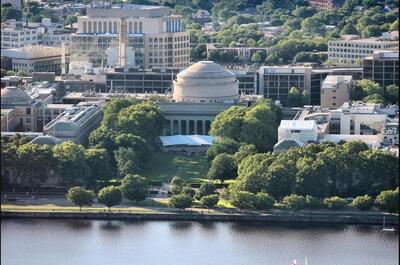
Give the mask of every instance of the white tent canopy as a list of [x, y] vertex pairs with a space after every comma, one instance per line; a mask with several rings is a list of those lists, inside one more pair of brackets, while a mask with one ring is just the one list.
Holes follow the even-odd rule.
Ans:
[[204, 135], [174, 135], [172, 136], [161, 136], [159, 137], [162, 143], [163, 147], [168, 146], [182, 145], [191, 146], [200, 146], [207, 145], [211, 146], [212, 144], [213, 138], [212, 136]]

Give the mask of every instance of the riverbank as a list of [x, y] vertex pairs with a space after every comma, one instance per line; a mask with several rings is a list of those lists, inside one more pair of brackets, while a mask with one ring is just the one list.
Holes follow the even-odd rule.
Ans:
[[233, 213], [235, 214], [225, 213], [189, 212], [184, 211], [175, 213], [171, 212], [148, 212], [146, 213], [132, 212], [76, 212], [21, 211], [1, 210], [1, 218], [41, 218], [58, 219], [62, 218], [69, 219], [87, 219], [110, 220], [127, 220], [150, 221], [204, 221], [227, 222], [235, 222], [237, 221], [244, 222], [289, 223], [302, 223], [345, 224], [376, 225], [382, 225], [383, 218], [385, 215], [386, 225], [399, 226], [399, 215], [380, 213], [375, 214], [365, 213], [347, 213], [331, 212], [327, 213], [315, 212], [293, 212], [265, 213], [261, 214], [251, 213], [247, 214], [243, 213]]

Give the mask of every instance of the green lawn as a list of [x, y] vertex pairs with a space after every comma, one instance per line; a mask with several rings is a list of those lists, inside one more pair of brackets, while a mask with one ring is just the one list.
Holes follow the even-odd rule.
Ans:
[[173, 177], [178, 176], [184, 179], [189, 180], [193, 182], [200, 182], [205, 181], [206, 176], [208, 171], [208, 162], [205, 156], [198, 156], [188, 157], [180, 155], [157, 152], [153, 154], [152, 158], [149, 162], [144, 169], [141, 174], [149, 179], [154, 180], [158, 180], [162, 182], [169, 182]]

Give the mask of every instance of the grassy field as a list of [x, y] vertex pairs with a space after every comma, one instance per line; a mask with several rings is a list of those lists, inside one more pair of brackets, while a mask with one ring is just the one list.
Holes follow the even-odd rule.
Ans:
[[169, 182], [173, 177], [178, 176], [184, 179], [189, 180], [193, 182], [201, 182], [206, 181], [206, 177], [208, 170], [208, 162], [205, 156], [198, 156], [188, 157], [180, 155], [156, 152], [141, 174], [149, 179], [153, 180], [157, 180], [163, 182]]

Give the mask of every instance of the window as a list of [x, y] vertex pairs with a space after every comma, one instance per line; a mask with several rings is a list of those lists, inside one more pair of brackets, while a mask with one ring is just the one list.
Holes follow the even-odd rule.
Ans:
[[26, 115], [31, 115], [31, 109], [30, 108], [26, 108]]
[[300, 133], [302, 131], [298, 130], [291, 130], [291, 133]]

